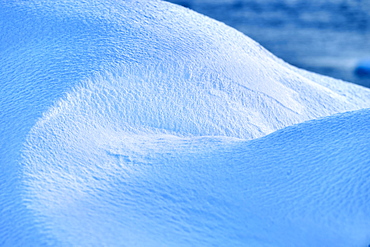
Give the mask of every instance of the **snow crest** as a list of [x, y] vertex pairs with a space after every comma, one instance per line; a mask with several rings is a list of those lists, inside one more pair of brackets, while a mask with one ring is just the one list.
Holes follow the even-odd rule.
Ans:
[[[4, 16], [0, 43], [6, 48], [0, 61], [3, 81], [0, 100], [2, 134], [0, 138], [3, 188], [0, 195], [0, 209], [6, 213], [0, 220], [0, 245], [43, 244], [57, 246], [133, 245], [148, 246], [168, 245], [183, 246], [206, 245], [257, 246], [348, 246], [347, 243], [365, 244], [369, 243], [367, 195], [369, 184], [365, 179], [369, 173], [366, 123], [370, 111], [361, 109], [370, 107], [370, 90], [357, 86], [297, 69], [278, 59], [252, 40], [225, 25], [181, 7], [160, 1], [58, 1], [9, 2], [0, 0], [0, 16]], [[14, 221], [22, 215], [22, 224]]]

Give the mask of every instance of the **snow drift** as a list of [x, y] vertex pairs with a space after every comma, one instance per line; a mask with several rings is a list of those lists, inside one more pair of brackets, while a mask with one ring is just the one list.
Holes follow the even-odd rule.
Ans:
[[[315, 246], [367, 246], [370, 239], [370, 180], [370, 154], [368, 145], [370, 136], [370, 110], [366, 109], [302, 123], [273, 133], [263, 138], [249, 141], [226, 137], [211, 137], [181, 138], [177, 136], [161, 134], [128, 134], [98, 131], [92, 132], [74, 125], [69, 128], [65, 125], [56, 131], [50, 126], [32, 133], [26, 151], [25, 172], [28, 204], [38, 218], [43, 230], [53, 237], [51, 245], [58, 243], [64, 245], [89, 246], [104, 243], [109, 246], [121, 245], [160, 246]], [[62, 123], [58, 118], [55, 123]]]
[[[369, 242], [366, 219], [359, 214], [368, 215], [364, 193], [370, 187], [360, 176], [367, 176], [366, 130], [345, 136], [347, 129], [337, 127], [342, 116], [289, 128], [295, 136], [274, 133], [260, 140], [250, 141], [291, 125], [318, 118], [370, 107], [370, 90], [357, 86], [297, 69], [278, 59], [249, 38], [225, 25], [181, 7], [160, 1], [42, 1], [12, 2], [0, 0], [0, 47], [1, 95], [0, 99], [1, 119], [0, 155], [1, 173], [0, 208], [2, 215], [0, 222], [0, 243], [4, 245], [129, 245], [234, 245], [255, 244], [277, 246], [289, 246], [288, 236], [300, 236], [303, 244], [332, 243], [333, 239], [344, 239], [340, 244]], [[336, 144], [343, 150], [343, 156], [321, 150], [333, 135], [338, 137]], [[353, 124], [364, 124], [368, 112], [364, 110], [343, 117]], [[363, 165], [348, 173], [338, 189], [328, 189], [342, 174], [341, 169], [352, 169], [359, 160]], [[319, 126], [323, 138], [315, 145], [309, 141], [318, 135], [314, 132], [304, 132], [312, 126]], [[280, 176], [279, 169], [285, 165], [295, 172], [291, 181]], [[326, 189], [314, 192], [309, 186], [316, 177]], [[333, 169], [333, 177], [322, 167], [335, 163], [332, 159], [338, 160], [339, 170]], [[345, 195], [353, 195], [355, 202], [346, 205], [336, 202]], [[356, 144], [357, 153], [347, 146], [342, 143]], [[262, 177], [275, 183], [261, 183]], [[320, 207], [320, 198], [329, 204]], [[244, 148], [252, 146], [260, 142], [260, 148]], [[284, 208], [282, 203], [292, 204], [292, 208]], [[281, 237], [281, 232], [292, 232], [285, 237]], [[307, 175], [311, 168], [317, 172]], [[329, 198], [326, 191], [333, 191]], [[333, 217], [334, 210], [340, 217]], [[265, 195], [271, 196], [265, 203]], [[304, 140], [299, 147], [299, 138]], [[288, 143], [280, 146], [279, 141]]]

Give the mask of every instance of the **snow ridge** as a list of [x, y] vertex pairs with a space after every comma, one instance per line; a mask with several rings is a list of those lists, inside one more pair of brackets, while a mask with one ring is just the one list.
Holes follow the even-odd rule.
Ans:
[[1, 31], [0, 85], [0, 157], [2, 186], [0, 190], [0, 230], [0, 245], [9, 246], [43, 245], [48, 246], [121, 246], [195, 245], [270, 246], [332, 246], [365, 245], [369, 243], [368, 198], [369, 185], [367, 181], [369, 157], [367, 127], [370, 104], [370, 90], [294, 68], [275, 57], [251, 39], [225, 25], [181, 7], [161, 1], [70, 1], [66, 0], [14, 2], [0, 0]]

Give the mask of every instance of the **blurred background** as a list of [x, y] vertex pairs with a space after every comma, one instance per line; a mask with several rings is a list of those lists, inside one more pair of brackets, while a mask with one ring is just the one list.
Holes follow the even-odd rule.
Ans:
[[370, 0], [167, 0], [167, 1], [181, 5], [220, 21], [242, 32], [256, 41], [277, 56], [289, 63], [301, 68], [365, 86], [370, 88]]

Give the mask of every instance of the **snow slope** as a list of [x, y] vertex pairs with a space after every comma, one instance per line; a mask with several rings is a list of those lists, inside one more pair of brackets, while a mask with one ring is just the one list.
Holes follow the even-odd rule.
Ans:
[[312, 0], [308, 1], [304, 0], [168, 0], [172, 2], [185, 6], [195, 11], [225, 23], [230, 26], [235, 28], [258, 42], [274, 54], [292, 64], [305, 69], [365, 86], [370, 87], [370, 78], [359, 76], [354, 71], [358, 62], [370, 57], [370, 20], [369, 16], [370, 10], [370, 0], [351, 1], [345, 0]]
[[[370, 242], [370, 180], [369, 124], [370, 118], [370, 109], [336, 115], [318, 120], [314, 120], [289, 127], [259, 139], [248, 141], [227, 137], [207, 137], [185, 138], [164, 134], [140, 135], [108, 133], [96, 135], [78, 134], [72, 136], [70, 128], [63, 131], [39, 130], [31, 134], [26, 150], [25, 167], [28, 206], [40, 221], [41, 230], [53, 237], [51, 245], [97, 246], [101, 243], [111, 246], [134, 246], [335, 246], [367, 246]], [[71, 125], [71, 129], [87, 130]]]
[[[223, 24], [178, 6], [159, 1], [64, 1], [10, 1], [0, 0], [0, 116], [0, 213], [0, 244], [5, 246], [95, 244], [119, 245], [123, 241], [134, 244], [156, 244], [155, 234], [168, 231], [166, 224], [155, 225], [153, 239], [144, 239], [145, 231], [140, 220], [144, 215], [125, 212], [122, 203], [134, 205], [129, 210], [134, 210], [140, 188], [145, 189], [158, 178], [144, 177], [138, 188], [123, 186], [130, 183], [128, 170], [141, 172], [144, 167], [159, 164], [173, 166], [172, 162], [162, 162], [157, 156], [172, 157], [188, 166], [202, 161], [191, 160], [193, 152], [200, 154], [209, 149], [225, 148], [231, 143], [254, 139], [291, 125], [334, 114], [370, 107], [370, 90], [357, 86], [297, 69], [278, 59], [247, 37]], [[212, 244], [202, 235], [212, 233], [199, 225], [199, 236], [189, 234], [184, 243], [191, 240]], [[122, 195], [115, 201], [111, 196], [122, 187], [128, 189], [129, 199]], [[239, 242], [250, 238], [234, 235], [225, 237], [223, 241]], [[227, 208], [219, 197], [218, 211], [227, 218]], [[134, 225], [122, 225], [125, 216]], [[169, 173], [168, 178], [180, 176], [175, 169], [173, 174]], [[141, 214], [151, 214], [150, 209], [144, 207]], [[239, 221], [234, 221], [234, 227], [238, 228]], [[183, 187], [192, 186], [185, 181]], [[230, 234], [239, 232], [230, 229]]]

